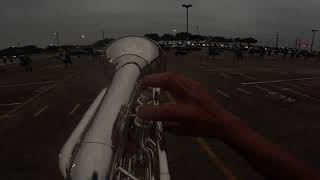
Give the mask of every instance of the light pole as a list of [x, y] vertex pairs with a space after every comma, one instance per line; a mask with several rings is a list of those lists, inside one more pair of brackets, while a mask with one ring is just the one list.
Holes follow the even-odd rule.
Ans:
[[197, 35], [201, 35], [199, 33], [199, 25], [196, 26], [197, 34]]
[[277, 33], [276, 36], [276, 48], [278, 48], [279, 35], [279, 33]]
[[187, 38], [188, 40], [189, 27], [188, 29], [189, 25], [189, 21], [188, 14], [188, 9], [193, 6], [190, 4], [183, 4], [182, 7], [186, 8], [187, 12], [187, 18], [186, 16], [187, 20], [187, 26], [186, 24], [187, 28], [186, 26], [187, 34]]
[[84, 40], [86, 36], [84, 34], [81, 34], [80, 38], [81, 36], [81, 40], [84, 44]]
[[298, 36], [295, 41], [294, 48], [297, 49], [299, 40]]
[[314, 41], [316, 33], [317, 32], [320, 30], [312, 30], [313, 34], [311, 45], [311, 51], [310, 49], [311, 53], [313, 51]]
[[102, 36], [102, 40], [106, 39], [105, 38], [105, 31], [103, 30], [101, 30]]
[[54, 34], [56, 38], [57, 42], [57, 46], [61, 45], [60, 44], [59, 34], [60, 33], [56, 32]]
[[177, 30], [175, 29], [173, 29], [173, 34], [174, 38], [175, 38]]

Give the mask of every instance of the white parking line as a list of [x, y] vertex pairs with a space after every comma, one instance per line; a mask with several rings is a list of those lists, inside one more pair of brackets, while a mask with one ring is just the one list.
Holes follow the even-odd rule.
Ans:
[[243, 74], [244, 73], [238, 73], [239, 75], [244, 77], [250, 80], [257, 80], [257, 78]]
[[252, 92], [250, 92], [241, 88], [237, 88], [237, 90], [248, 95], [252, 95]]
[[[60, 83], [56, 83], [45, 90], [35, 95], [27, 100], [23, 103], [19, 105], [5, 114], [4, 116], [8, 116], [13, 115], [11, 114], [17, 111], [17, 110], [21, 108], [25, 105], [31, 102], [42, 95], [48, 92], [57, 86]], [[70, 76], [66, 78], [61, 81], [61, 82], [67, 80], [71, 79], [74, 76]]]
[[[289, 97], [278, 92], [273, 91], [263, 87], [258, 86], [254, 86], [257, 88], [265, 92], [270, 95], [279, 97], [280, 99], [284, 100], [284, 101], [289, 103], [296, 102], [296, 99]], [[278, 86], [277, 87], [279, 87], [280, 91], [283, 89], [288, 89], [286, 88], [280, 88], [282, 87]], [[277, 85], [271, 85], [275, 87], [276, 87], [276, 86]]]
[[45, 84], [56, 83], [61, 81], [47, 81], [45, 82], [40, 82], [30, 83], [18, 84], [14, 84], [8, 85], [0, 86], [0, 88], [15, 87], [22, 86], [34, 85]]
[[281, 90], [282, 88], [286, 88], [286, 87], [274, 84], [270, 84], [270, 86]]
[[48, 108], [48, 105], [42, 108], [36, 113], [32, 116], [37, 117], [38, 116]]
[[305, 82], [299, 82], [300, 85], [306, 87], [310, 87], [311, 86], [312, 88], [312, 84]]
[[15, 115], [0, 115], [0, 120], [3, 119], [12, 118], [17, 116]]
[[55, 84], [51, 86], [44, 91], [39, 93], [32, 97], [27, 100], [23, 103], [13, 109], [6, 114], [8, 116], [10, 115], [22, 107], [30, 102], [31, 102], [35, 99], [49, 91], [57, 86], [59, 84]]
[[50, 66], [42, 68], [41, 70], [51, 69], [64, 68], [64, 66], [62, 65], [58, 65], [54, 66]]
[[266, 81], [254, 82], [242, 83], [242, 85], [251, 85], [260, 84], [275, 83], [286, 82], [297, 81], [312, 80], [316, 79], [320, 79], [320, 77], [311, 77], [309, 78], [302, 78], [294, 79], [278, 80]]
[[231, 68], [227, 68], [225, 69], [210, 69], [205, 71], [209, 72], [220, 71], [233, 70], [241, 70], [239, 69]]
[[69, 79], [73, 77], [72, 75], [62, 80], [56, 81], [50, 81], [40, 82], [28, 83], [16, 84], [6, 85], [0, 86], [0, 88], [16, 87], [21, 86], [36, 85], [45, 84], [58, 83]]
[[266, 92], [270, 92], [271, 90], [268, 89], [260, 86], [254, 86], [257, 88], [261, 90]]
[[69, 114], [69, 115], [73, 115], [77, 110], [79, 108], [80, 104], [76, 104]]
[[310, 95], [302, 93], [290, 88], [283, 88], [280, 90], [290, 92], [294, 94], [299, 95], [306, 98], [319, 102], [320, 102], [320, 99], [312, 97]]
[[228, 78], [226, 79], [231, 78], [233, 77], [225, 73], [221, 73], [218, 75], [224, 78]]
[[[262, 87], [258, 86], [254, 86], [257, 88], [269, 94], [270, 95], [275, 95], [279, 94], [279, 93], [269, 89]], [[280, 96], [282, 96], [281, 94]]]
[[302, 88], [302, 87], [295, 84], [289, 83], [291, 84], [287, 84], [287, 85], [298, 89]]
[[218, 89], [216, 89], [217, 92], [223, 96], [229, 99], [230, 99], [230, 96], [222, 91]]
[[0, 107], [10, 106], [14, 106], [22, 104], [20, 103], [7, 103], [5, 104], [0, 104]]

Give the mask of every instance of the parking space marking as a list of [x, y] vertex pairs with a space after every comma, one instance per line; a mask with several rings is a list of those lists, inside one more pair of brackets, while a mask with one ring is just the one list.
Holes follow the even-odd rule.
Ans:
[[320, 77], [311, 77], [309, 78], [301, 78], [293, 79], [277, 80], [268, 81], [252, 82], [242, 83], [242, 85], [250, 85], [261, 84], [276, 83], [284, 82], [299, 81], [312, 80], [316, 79], [320, 79]]
[[22, 104], [20, 103], [7, 103], [5, 104], [0, 104], [0, 107], [10, 106], [14, 106]]
[[0, 120], [3, 119], [12, 118], [17, 116], [15, 115], [0, 115]]
[[58, 65], [54, 66], [47, 66], [41, 69], [42, 70], [53, 69], [64, 68], [64, 66], [62, 65]]
[[302, 93], [290, 88], [283, 88], [280, 90], [290, 92], [294, 94], [299, 95], [308, 99], [314, 100], [315, 101], [320, 102], [320, 99], [312, 97], [310, 95]]
[[46, 84], [59, 83], [67, 80], [72, 78], [73, 76], [71, 75], [67, 77], [62, 80], [56, 81], [50, 81], [40, 82], [28, 83], [16, 84], [6, 85], [0, 86], [0, 88], [16, 87], [23, 86], [35, 85]]
[[[291, 93], [305, 98], [318, 102], [320, 102], [320, 99], [316, 98], [317, 97], [312, 97], [312, 96], [305, 93], [300, 92], [291, 88], [280, 86], [281, 85], [269, 84], [272, 86], [279, 89], [281, 91], [283, 91]], [[293, 84], [287, 84], [288, 86], [292, 86], [294, 89], [294, 85], [296, 87], [298, 86], [296, 86]], [[298, 89], [300, 88], [296, 88]]]
[[45, 82], [40, 82], [30, 83], [16, 84], [7, 85], [1, 86], [0, 87], [1, 88], [15, 87], [24, 86], [34, 85], [47, 84], [56, 83], [61, 81], [47, 81]]
[[[290, 97], [286, 97], [288, 96], [282, 94], [279, 92], [273, 91], [263, 87], [258, 86], [254, 86], [257, 88], [265, 92], [270, 95], [275, 96], [276, 96], [285, 102], [289, 103], [296, 102], [296, 99]], [[280, 91], [282, 91], [280, 90], [284, 88], [282, 88], [279, 86], [273, 85], [274, 87], [278, 87]]]
[[38, 116], [48, 108], [48, 105], [45, 106], [38, 111], [38, 112], [33, 115], [33, 117], [37, 117]]
[[237, 88], [238, 91], [244, 93], [248, 95], [252, 95], [252, 92], [250, 92], [241, 88]]
[[217, 92], [223, 96], [229, 99], [231, 98], [229, 95], [218, 89], [216, 89]]
[[284, 88], [287, 88], [279, 85], [273, 84], [271, 84], [269, 85], [275, 88], [278, 88], [280, 90]]
[[227, 79], [228, 79], [233, 77], [225, 73], [220, 73], [219, 76], [220, 76]]
[[290, 84], [287, 85], [298, 89], [302, 88], [302, 87], [295, 84], [290, 83]]
[[[57, 86], [60, 83], [57, 83], [49, 87], [45, 90], [35, 95], [27, 100], [23, 103], [19, 105], [13, 109], [8, 112], [7, 112], [5, 116], [13, 115], [11, 114], [17, 111], [17, 110], [21, 108], [27, 104], [31, 102], [42, 95], [48, 92]], [[60, 82], [71, 79], [72, 78], [74, 77], [72, 76], [70, 76], [66, 78], [61, 81]]]
[[269, 94], [273, 94], [271, 95], [277, 94], [277, 93], [269, 89], [259, 86], [254, 86], [257, 88], [263, 91], [268, 93]]
[[226, 68], [224, 69], [210, 69], [205, 71], [209, 72], [220, 71], [233, 70], [239, 70], [241, 69], [230, 68]]
[[304, 82], [299, 82], [299, 84], [302, 84], [300, 85], [308, 87], [313, 86], [311, 84]]
[[19, 105], [15, 108], [9, 111], [6, 115], [10, 115], [15, 112], [19, 109], [23, 107], [25, 105], [31, 102], [42, 95], [54, 88], [58, 85], [58, 84], [58, 83], [51, 86], [44, 91], [37, 94], [27, 100], [23, 103]]
[[[195, 139], [199, 145], [207, 154], [210, 161], [213, 165], [214, 167], [218, 168], [226, 178], [228, 180], [236, 180], [238, 179], [233, 173], [230, 169], [228, 169], [224, 162], [209, 146], [206, 141], [202, 138], [195, 138]], [[175, 103], [175, 99], [168, 93], [167, 92], [168, 97], [171, 102]]]
[[243, 73], [239, 73], [241, 72], [237, 73], [241, 76], [242, 76], [250, 80], [257, 80], [257, 78], [250, 76], [246, 75]]
[[76, 104], [72, 110], [70, 111], [69, 115], [73, 115], [77, 110], [80, 106], [80, 104]]
[[212, 152], [212, 150], [207, 143], [203, 138], [196, 138], [197, 143], [200, 145], [200, 146], [207, 154], [211, 163], [220, 170], [225, 177], [229, 180], [236, 180], [238, 179], [228, 167], [227, 169], [227, 167], [222, 159], [221, 160], [213, 150]]
[[257, 88], [263, 91], [269, 92], [270, 90], [266, 88], [259, 86], [254, 86]]
[[74, 77], [72, 76], [74, 75], [71, 75], [67, 77], [60, 81], [60, 82], [68, 80]]
[[254, 86], [257, 88], [271, 95], [275, 95], [278, 94], [278, 93], [272, 90], [259, 86]]

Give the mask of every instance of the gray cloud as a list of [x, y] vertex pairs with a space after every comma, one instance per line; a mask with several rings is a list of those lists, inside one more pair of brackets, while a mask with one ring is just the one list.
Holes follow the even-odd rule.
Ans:
[[316, 28], [320, 28], [318, 22], [320, 15], [317, 10], [320, 8], [320, 1], [314, 0], [307, 0], [303, 1], [295, 0], [284, 0], [280, 1], [276, 0], [263, 1], [251, 0], [201, 0], [197, 1], [193, 0], [187, 1], [178, 0], [174, 1], [170, 0], [119, 0], [115, 1], [97, 0], [57, 0], [53, 1], [45, 0], [30, 0], [26, 1], [16, 0], [2, 0], [0, 8], [0, 49], [19, 42], [25, 45], [34, 43], [41, 46], [45, 46], [54, 41], [53, 32], [60, 31], [62, 43], [77, 43], [81, 42], [80, 36], [83, 32], [87, 36], [86, 42], [92, 42], [101, 38], [101, 29], [104, 29], [106, 33], [111, 37], [116, 37], [128, 34], [143, 34], [148, 32], [167, 33], [171, 33], [174, 28], [180, 31], [185, 31], [185, 9], [181, 8], [181, 3], [190, 3], [194, 5], [190, 10], [190, 31], [196, 33], [196, 25], [199, 25], [201, 34], [227, 36], [231, 37], [236, 35], [245, 36], [251, 35], [266, 42], [272, 42], [277, 32], [279, 33], [283, 44], [293, 44], [294, 38], [299, 37], [308, 40], [311, 35], [311, 29]]

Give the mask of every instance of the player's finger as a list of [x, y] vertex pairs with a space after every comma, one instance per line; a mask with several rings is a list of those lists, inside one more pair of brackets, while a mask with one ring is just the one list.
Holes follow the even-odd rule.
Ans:
[[147, 105], [140, 107], [138, 112], [137, 113], [138, 117], [139, 117], [144, 120], [157, 121], [184, 121], [191, 118], [196, 115], [196, 113], [193, 107], [179, 104], [180, 105], [170, 103], [166, 103], [159, 106]]

